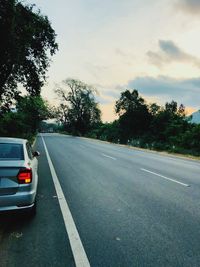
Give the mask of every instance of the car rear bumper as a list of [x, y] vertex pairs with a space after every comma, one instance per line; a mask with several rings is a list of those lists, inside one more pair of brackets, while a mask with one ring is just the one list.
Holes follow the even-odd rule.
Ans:
[[29, 209], [34, 206], [35, 199], [36, 195], [36, 191], [32, 191], [30, 192], [23, 192], [17, 193], [13, 195], [8, 195], [0, 196], [0, 212], [3, 211], [9, 211], [16, 210]]

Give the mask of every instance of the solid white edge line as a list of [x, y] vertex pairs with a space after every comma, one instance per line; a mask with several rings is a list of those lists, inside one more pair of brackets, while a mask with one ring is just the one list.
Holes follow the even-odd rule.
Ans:
[[52, 162], [47, 149], [43, 136], [41, 134], [41, 136], [46, 154], [51, 173], [54, 184], [58, 198], [59, 203], [64, 221], [65, 227], [68, 234], [69, 239], [76, 266], [77, 267], [90, 267], [90, 264], [85, 251], [81, 240], [77, 229], [68, 205], [63, 192], [59, 181]]
[[186, 187], [189, 187], [190, 185], [180, 182], [171, 178], [166, 177], [164, 176], [151, 171], [141, 168], [141, 170], [149, 173], [160, 177], [162, 178], [176, 183]]
[[109, 156], [105, 154], [102, 154], [102, 156], [115, 160], [116, 160], [116, 158]]

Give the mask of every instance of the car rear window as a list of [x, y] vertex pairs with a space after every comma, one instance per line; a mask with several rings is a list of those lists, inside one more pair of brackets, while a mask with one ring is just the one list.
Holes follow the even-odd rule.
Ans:
[[22, 144], [5, 143], [0, 143], [0, 160], [23, 160], [24, 158], [23, 152], [23, 148]]

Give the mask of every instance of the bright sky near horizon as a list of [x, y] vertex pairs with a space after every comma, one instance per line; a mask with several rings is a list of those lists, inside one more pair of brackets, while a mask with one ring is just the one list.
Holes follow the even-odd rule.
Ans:
[[48, 72], [48, 82], [45, 86], [42, 93], [51, 103], [55, 103], [56, 95], [52, 92], [56, 84], [60, 84], [65, 78], [77, 78], [96, 87], [99, 93], [98, 99], [102, 111], [104, 121], [111, 121], [115, 118], [114, 109], [114, 104], [124, 89], [137, 89], [142, 96], [149, 102], [156, 102], [160, 105], [172, 100], [185, 104], [189, 113], [200, 108], [200, 22], [199, 18], [200, 12], [200, 0], [81, 0], [59, 0], [55, 1], [33, 0], [26, 0], [25, 3], [34, 3], [40, 9], [43, 14], [48, 16], [57, 34], [57, 41], [59, 45], [59, 50], [52, 60], [51, 66]]

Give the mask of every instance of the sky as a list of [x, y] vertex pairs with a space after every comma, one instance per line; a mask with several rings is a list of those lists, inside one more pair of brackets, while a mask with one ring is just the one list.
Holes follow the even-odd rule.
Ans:
[[127, 89], [137, 89], [148, 103], [156, 102], [162, 106], [168, 101], [174, 100], [185, 105], [189, 114], [194, 111], [200, 109], [200, 0], [81, 0], [47, 0], [25, 0], [24, 2], [34, 4], [40, 9], [42, 14], [47, 15], [57, 35], [57, 41], [60, 49], [52, 59], [51, 67], [49, 67], [47, 84], [43, 88], [42, 95], [53, 104], [59, 103], [57, 97], [54, 93], [55, 86], [68, 78], [76, 78], [95, 87], [98, 92], [97, 100], [100, 104], [103, 121], [111, 121], [115, 119], [114, 106], [116, 100], [120, 98], [120, 93]]

